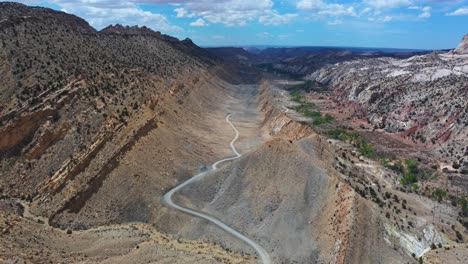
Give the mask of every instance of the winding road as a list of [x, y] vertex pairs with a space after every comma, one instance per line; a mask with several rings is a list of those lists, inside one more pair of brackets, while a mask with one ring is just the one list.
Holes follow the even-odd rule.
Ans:
[[270, 264], [271, 260], [269, 255], [264, 248], [252, 240], [242, 234], [233, 228], [229, 226], [220, 220], [206, 213], [185, 207], [177, 204], [172, 200], [172, 196], [177, 192], [186, 186], [190, 184], [203, 178], [205, 175], [218, 169], [218, 165], [224, 162], [238, 159], [242, 156], [237, 150], [234, 145], [239, 136], [239, 132], [229, 119], [234, 114], [230, 114], [225, 118], [226, 122], [230, 125], [235, 132], [235, 136], [231, 142], [230, 141], [230, 146], [235, 155], [236, 156], [223, 159], [218, 161], [213, 164], [211, 169], [209, 170], [195, 175], [186, 181], [172, 189], [162, 197], [162, 202], [166, 205], [174, 209], [181, 211], [190, 215], [198, 217], [206, 220], [214, 224], [223, 230], [235, 237], [241, 240], [250, 246], [255, 249], [263, 264]]

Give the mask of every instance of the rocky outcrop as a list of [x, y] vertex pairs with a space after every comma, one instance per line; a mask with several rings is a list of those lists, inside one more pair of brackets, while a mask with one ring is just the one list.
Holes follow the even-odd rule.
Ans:
[[468, 54], [468, 34], [464, 36], [461, 42], [458, 47], [454, 50], [455, 53], [460, 54]]

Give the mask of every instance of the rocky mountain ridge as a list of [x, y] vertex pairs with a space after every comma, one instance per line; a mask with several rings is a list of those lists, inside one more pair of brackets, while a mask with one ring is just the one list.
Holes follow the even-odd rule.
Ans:
[[377, 129], [381, 129], [388, 132], [398, 134], [430, 149], [448, 167], [462, 170], [467, 164], [468, 149], [466, 148], [468, 135], [468, 57], [461, 54], [435, 52], [427, 55], [416, 56], [403, 60], [388, 58], [358, 60], [337, 64], [323, 68], [308, 76], [308, 79], [321, 83], [331, 90], [336, 101], [340, 102], [345, 106], [358, 108], [360, 114], [359, 118], [365, 118]]
[[[0, 72], [2, 79], [0, 86], [0, 154], [2, 158], [0, 188], [12, 196], [34, 197], [48, 178], [62, 171], [69, 177], [75, 177], [84, 170], [92, 159], [110, 139], [121, 138], [122, 145], [114, 144], [114, 150], [106, 150], [111, 153], [126, 145], [130, 131], [125, 127], [134, 127], [135, 131], [148, 129], [158, 111], [163, 97], [176, 96], [180, 102], [189, 91], [189, 87], [197, 83], [217, 62], [213, 57], [205, 56], [205, 52], [188, 40], [181, 41], [144, 28], [125, 28], [125, 32], [142, 31], [149, 34], [114, 34], [110, 28], [102, 32], [96, 31], [84, 20], [75, 16], [45, 8], [36, 8], [14, 3], [0, 3]], [[63, 182], [57, 186], [57, 191], [63, 188]], [[186, 88], [184, 83], [191, 85]]]
[[337, 63], [360, 59], [365, 59], [386, 57], [399, 58], [408, 58], [415, 55], [420, 55], [429, 53], [429, 51], [406, 50], [390, 49], [356, 48], [336, 47], [286, 47], [259, 49], [237, 48], [226, 47], [222, 48], [208, 48], [207, 50], [231, 63], [238, 63], [244, 65], [254, 65], [264, 70], [279, 73], [283, 73], [297, 77], [303, 77], [323, 67]]

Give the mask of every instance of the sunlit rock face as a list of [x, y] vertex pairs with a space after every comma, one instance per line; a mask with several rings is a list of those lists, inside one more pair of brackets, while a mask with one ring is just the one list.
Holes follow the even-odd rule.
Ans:
[[455, 49], [455, 53], [460, 54], [468, 54], [468, 34], [466, 34], [463, 38], [461, 42], [457, 48]]

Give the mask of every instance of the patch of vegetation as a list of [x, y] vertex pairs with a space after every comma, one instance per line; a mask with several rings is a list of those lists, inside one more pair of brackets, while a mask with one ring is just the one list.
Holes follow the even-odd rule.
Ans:
[[299, 113], [303, 114], [304, 116], [313, 118], [314, 119], [312, 123], [312, 125], [318, 126], [332, 122], [334, 119], [334, 117], [328, 114], [323, 115], [320, 111], [316, 110], [316, 106], [314, 103], [306, 102], [305, 103], [305, 98], [302, 94], [300, 90], [296, 89], [295, 89], [290, 92], [291, 97], [294, 101], [300, 104], [300, 105], [295, 107], [295, 110]]
[[[301, 103], [301, 105], [295, 107], [295, 111], [296, 111], [303, 114], [304, 116], [313, 117], [321, 116], [321, 115], [320, 111], [314, 111], [313, 109], [316, 107], [314, 103]], [[302, 98], [298, 98], [298, 100], [303, 100]]]
[[327, 114], [324, 116], [322, 116], [319, 111], [320, 116], [313, 119], [315, 120], [312, 123], [312, 124], [317, 126], [330, 123], [331, 122], [334, 120], [334, 117], [328, 114]]
[[337, 128], [339, 129], [335, 129], [328, 131], [328, 134], [331, 138], [339, 140], [346, 142], [352, 143], [359, 139], [360, 137], [360, 135], [358, 133], [349, 131], [348, 130]]
[[412, 160], [408, 160], [410, 159], [406, 160], [405, 159], [406, 166], [409, 172], [411, 173], [418, 174], [419, 172], [419, 164], [416, 162]]
[[301, 107], [304, 100], [304, 96], [302, 94], [300, 90], [295, 90], [297, 89], [290, 91], [290, 95], [291, 95], [293, 101], [300, 103], [301, 105]]
[[432, 192], [432, 196], [436, 198], [437, 198], [438, 202], [442, 202], [443, 200], [447, 195], [448, 194], [447, 191], [437, 188], [437, 189]]
[[373, 158], [376, 156], [376, 152], [374, 148], [363, 138], [358, 134], [359, 133], [349, 131], [342, 129], [335, 129], [333, 130], [328, 131], [328, 134], [331, 138], [340, 140], [351, 144], [358, 149], [358, 150], [359, 154], [368, 158]]
[[413, 191], [419, 191], [419, 185], [417, 184], [419, 180], [427, 178], [430, 172], [421, 168], [418, 162], [408, 159], [403, 162], [399, 160], [392, 160], [385, 158], [381, 160], [382, 165], [394, 171], [399, 174], [403, 174], [403, 178], [400, 181], [401, 184], [407, 186], [411, 186]]
[[463, 216], [468, 216], [468, 201], [465, 197], [461, 197], [459, 200], [459, 203], [461, 207]]
[[404, 167], [401, 161], [399, 161], [393, 164], [388, 167], [389, 168], [394, 171], [398, 173], [404, 173]]
[[412, 185], [418, 182], [418, 179], [416, 175], [412, 173], [405, 173], [403, 177], [400, 181], [401, 184], [404, 185]]
[[363, 139], [358, 150], [360, 154], [368, 158], [369, 158], [373, 157], [375, 153], [375, 149], [365, 141]]
[[314, 111], [306, 110], [303, 112], [304, 116], [308, 117], [317, 118], [321, 118], [322, 115], [320, 111]]

